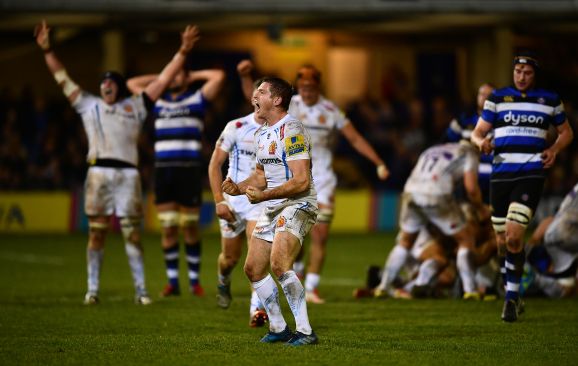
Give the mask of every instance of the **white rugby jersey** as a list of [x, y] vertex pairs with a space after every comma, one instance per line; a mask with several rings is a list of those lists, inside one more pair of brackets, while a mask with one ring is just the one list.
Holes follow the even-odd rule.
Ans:
[[449, 144], [437, 145], [429, 148], [421, 154], [404, 188], [404, 192], [431, 196], [448, 195], [453, 192], [455, 183], [463, 178], [464, 172], [471, 171], [477, 172], [478, 168], [478, 157], [475, 151], [470, 147], [463, 146], [457, 143], [447, 143]]
[[255, 168], [255, 133], [262, 126], [254, 118], [254, 112], [239, 119], [233, 120], [228, 123], [222, 132], [217, 142], [216, 146], [229, 154], [229, 165], [227, 175], [236, 183], [240, 182], [248, 178]]
[[[292, 174], [287, 163], [289, 161], [305, 159], [311, 159], [311, 144], [310, 137], [302, 123], [293, 116], [288, 114], [273, 126], [264, 125], [258, 130], [255, 136], [255, 146], [257, 163], [263, 166], [267, 183], [267, 189], [275, 188], [283, 184], [291, 178]], [[316, 200], [316, 193], [312, 177], [309, 190], [291, 199], [309, 199]], [[276, 199], [267, 202], [274, 204], [285, 201], [287, 199]]]
[[112, 105], [108, 105], [100, 98], [83, 91], [76, 99], [72, 105], [81, 116], [88, 140], [89, 148], [87, 158], [89, 163], [99, 159], [113, 159], [129, 163], [138, 166], [138, 157], [137, 142], [140, 131], [147, 114], [143, 95], [137, 95], [123, 99]]
[[557, 216], [560, 215], [566, 214], [566, 213], [574, 215], [578, 218], [578, 184], [576, 184], [571, 191], [567, 194], [562, 202], [558, 211]]
[[332, 150], [337, 136], [337, 131], [342, 129], [348, 122], [343, 112], [332, 102], [320, 96], [318, 102], [312, 106], [307, 106], [303, 101], [300, 95], [296, 95], [292, 97], [289, 109], [289, 113], [299, 119], [307, 129], [311, 137], [312, 151], [312, 162], [313, 176], [316, 177], [320, 174], [325, 174], [333, 171], [332, 164], [333, 154]]

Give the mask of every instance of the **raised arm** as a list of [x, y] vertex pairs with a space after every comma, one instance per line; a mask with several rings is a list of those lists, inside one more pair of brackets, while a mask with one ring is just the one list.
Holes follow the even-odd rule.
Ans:
[[201, 89], [202, 94], [206, 99], [210, 101], [214, 100], [217, 96], [222, 87], [225, 78], [225, 74], [223, 70], [217, 69], [207, 69], [203, 70], [190, 71], [187, 76], [187, 83], [190, 84], [196, 81], [205, 81]]
[[36, 26], [34, 33], [38, 46], [43, 50], [46, 64], [49, 70], [53, 75], [57, 83], [62, 89], [64, 94], [72, 104], [80, 94], [81, 90], [79, 86], [69, 77], [64, 66], [57, 57], [50, 44], [50, 30], [44, 19], [42, 23]]
[[200, 38], [197, 26], [188, 25], [181, 34], [181, 46], [170, 62], [166, 65], [157, 78], [148, 84], [144, 90], [147, 95], [152, 101], [156, 101], [161, 96], [163, 92], [173, 79], [179, 70], [183, 67], [187, 55], [199, 39]]
[[253, 82], [254, 82], [251, 74], [253, 69], [253, 64], [250, 60], [246, 59], [239, 62], [237, 66], [237, 71], [241, 81], [241, 85], [244, 97], [249, 103], [251, 100], [254, 88]]
[[389, 171], [387, 167], [383, 161], [378, 155], [372, 147], [362, 135], [358, 132], [349, 120], [341, 130], [341, 132], [345, 137], [351, 145], [358, 152], [376, 165], [377, 173], [378, 177], [382, 180], [386, 180], [389, 175]]
[[137, 76], [127, 80], [127, 87], [132, 94], [141, 94], [151, 82], [153, 82], [158, 76], [158, 74], [149, 74], [147, 75]]

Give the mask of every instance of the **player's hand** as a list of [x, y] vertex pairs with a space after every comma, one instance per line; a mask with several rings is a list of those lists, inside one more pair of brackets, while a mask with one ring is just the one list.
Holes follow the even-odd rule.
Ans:
[[227, 177], [223, 182], [221, 187], [223, 192], [233, 196], [236, 196], [241, 194], [241, 192], [237, 184], [235, 182], [234, 183], [230, 177]]
[[35, 27], [34, 32], [34, 37], [36, 38], [36, 42], [42, 50], [46, 51], [50, 49], [50, 30], [51, 30], [47, 25], [45, 20], [41, 20], [43, 21]]
[[545, 150], [544, 150], [541, 155], [543, 165], [544, 163], [544, 168], [549, 168], [553, 166], [555, 162], [557, 156], [557, 152], [550, 148]]
[[390, 173], [386, 165], [384, 164], [379, 164], [381, 165], [377, 166], [377, 175], [380, 180], [385, 180], [389, 177]]
[[251, 203], [258, 203], [263, 201], [264, 196], [264, 192], [257, 188], [250, 186], [248, 186], [245, 193], [247, 197]]
[[192, 49], [194, 45], [200, 38], [199, 30], [196, 25], [188, 25], [185, 29], [181, 34], [181, 46], [179, 51], [183, 53], [188, 53]]
[[246, 59], [241, 61], [240, 61], [237, 66], [237, 71], [240, 77], [241, 76], [249, 76], [253, 68], [253, 64], [250, 60]]
[[481, 152], [485, 154], [491, 154], [493, 150], [494, 146], [493, 145], [492, 140], [490, 136], [486, 136], [482, 141], [481, 145], [478, 146]]
[[216, 210], [216, 215], [221, 219], [225, 220], [230, 223], [235, 221], [235, 216], [233, 212], [231, 207], [227, 201], [222, 201], [217, 203], [215, 208]]

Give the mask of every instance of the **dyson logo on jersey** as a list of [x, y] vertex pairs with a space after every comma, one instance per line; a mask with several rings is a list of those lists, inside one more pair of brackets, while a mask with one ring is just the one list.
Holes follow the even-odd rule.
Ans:
[[189, 108], [185, 107], [180, 107], [182, 108], [167, 109], [163, 108], [158, 112], [159, 117], [165, 118], [169, 118], [179, 116], [187, 116], [189, 113]]
[[504, 117], [504, 122], [509, 123], [511, 122], [512, 125], [517, 125], [521, 123], [541, 124], [544, 123], [544, 118], [540, 116], [531, 115], [525, 114], [514, 114], [510, 110]]

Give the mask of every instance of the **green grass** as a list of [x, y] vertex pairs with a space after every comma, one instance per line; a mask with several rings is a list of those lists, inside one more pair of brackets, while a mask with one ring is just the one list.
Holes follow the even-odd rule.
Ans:
[[[108, 239], [101, 281], [101, 305], [92, 307], [83, 306], [82, 301], [86, 286], [84, 235], [0, 236], [0, 365], [39, 364], [45, 365], [88, 364], [240, 365], [285, 365], [446, 364], [573, 365], [578, 361], [578, 300], [527, 299], [527, 312], [518, 323], [505, 324], [500, 321], [501, 302], [489, 303], [452, 300], [410, 301], [396, 300], [353, 300], [352, 289], [364, 285], [366, 267], [371, 264], [382, 264], [393, 239], [392, 234], [334, 235], [329, 245], [329, 255], [320, 290], [329, 302], [323, 305], [308, 305], [311, 322], [320, 338], [320, 345], [293, 349], [280, 345], [268, 345], [257, 342], [266, 330], [248, 328], [249, 285], [238, 265], [233, 278], [233, 304], [226, 312], [215, 306], [216, 256], [219, 250], [218, 236], [209, 235], [204, 238], [202, 278], [207, 294], [204, 298], [194, 298], [186, 292], [179, 298], [159, 299], [157, 295], [166, 281], [158, 235], [145, 237], [147, 284], [155, 302], [149, 307], [134, 306], [132, 284], [120, 236], [114, 234]], [[285, 305], [286, 320], [293, 327], [293, 319]], [[187, 275], [181, 261], [181, 279]]]

